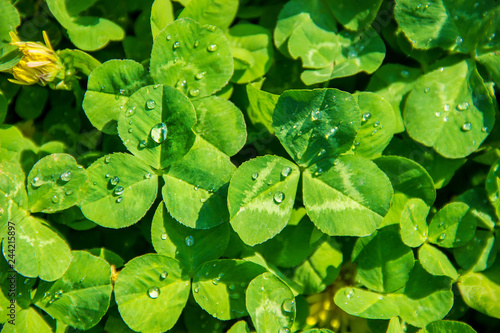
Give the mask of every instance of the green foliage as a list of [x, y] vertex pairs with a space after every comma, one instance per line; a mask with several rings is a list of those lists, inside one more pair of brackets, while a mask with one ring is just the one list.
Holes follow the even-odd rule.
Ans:
[[[496, 332], [500, 326], [500, 265], [498, 240], [500, 221], [500, 132], [498, 127], [500, 68], [500, 4], [496, 1], [435, 0], [361, 1], [335, 0], [51, 0], [39, 2], [0, 0], [0, 309], [0, 332], [174, 332], [212, 333], [453, 332]], [[20, 87], [7, 79], [39, 83]]]

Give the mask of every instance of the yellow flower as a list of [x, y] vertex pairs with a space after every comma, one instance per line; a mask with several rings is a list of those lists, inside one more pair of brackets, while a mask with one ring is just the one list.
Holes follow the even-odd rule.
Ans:
[[11, 82], [22, 85], [31, 85], [37, 83], [43, 86], [57, 78], [62, 79], [64, 76], [64, 67], [52, 47], [45, 31], [43, 31], [44, 44], [36, 42], [21, 42], [14, 32], [10, 32], [11, 40], [10, 44], [18, 47], [23, 54], [22, 59], [13, 67], [9, 70], [13, 75], [15, 79], [9, 79]]

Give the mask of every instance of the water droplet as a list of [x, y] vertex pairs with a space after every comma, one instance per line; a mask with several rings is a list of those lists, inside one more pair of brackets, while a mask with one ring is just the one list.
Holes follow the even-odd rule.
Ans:
[[54, 195], [51, 200], [53, 204], [54, 203], [55, 204], [59, 202], [59, 198], [55, 195]]
[[128, 118], [129, 117], [135, 114], [135, 106], [131, 108], [128, 108], [125, 114]]
[[273, 197], [275, 203], [279, 204], [284, 200], [285, 196], [283, 192], [278, 191], [278, 192], [275, 193]]
[[379, 130], [376, 129], [372, 131], [371, 136], [374, 136], [377, 132]]
[[449, 121], [448, 120], [448, 117], [444, 117], [443, 120], [445, 122]]
[[132, 127], [131, 129], [130, 127], [128, 130], [128, 133], [132, 133], [133, 131]]
[[449, 111], [450, 109], [450, 105], [449, 104], [445, 104], [444, 107], [444, 111]]
[[106, 174], [105, 175], [106, 180], [107, 179], [111, 177], [111, 175], [112, 174], [108, 173]]
[[119, 93], [120, 95], [124, 95], [126, 91], [124, 90], [126, 89], [119, 89]]
[[330, 130], [325, 136], [326, 139], [329, 139], [334, 137], [338, 129], [338, 127], [334, 126], [336, 127], [331, 128]]
[[240, 294], [239, 293], [235, 293], [233, 294], [229, 294], [229, 297], [236, 300], [240, 298]]
[[150, 174], [149, 172], [145, 174], [144, 177], [146, 179], [150, 179], [151, 177], [151, 172]]
[[380, 124], [379, 120], [378, 122], [377, 120], [373, 125], [373, 127], [378, 127]]
[[208, 44], [207, 51], [211, 52], [215, 52], [218, 48], [219, 47], [215, 44], [210, 44], [209, 46]]
[[116, 203], [121, 203], [123, 201], [123, 197], [119, 197], [116, 199]]
[[410, 76], [410, 72], [407, 70], [402, 70], [400, 73], [401, 77], [406, 78], [408, 78]]
[[160, 290], [159, 288], [155, 286], [148, 289], [148, 296], [153, 299], [157, 299], [160, 294]]
[[350, 48], [347, 55], [349, 59], [356, 58], [358, 55], [357, 51], [353, 48]]
[[488, 131], [488, 127], [482, 127], [481, 130], [484, 134], [485, 133]]
[[189, 247], [193, 246], [194, 244], [194, 240], [193, 236], [190, 235], [185, 238], [185, 245]]
[[219, 279], [216, 278], [212, 280], [213, 285], [218, 285]]
[[195, 75], [195, 79], [200, 80], [206, 75], [206, 71], [202, 71], [204, 72], [200, 72]]
[[140, 142], [139, 140], [139, 148], [142, 149], [146, 148], [147, 146], [147, 142], [145, 140], [141, 140]]
[[316, 176], [316, 177], [322, 174], [323, 172], [322, 168], [319, 168], [315, 171], [314, 176]]
[[123, 194], [124, 192], [124, 188], [123, 186], [119, 186], [117, 187], [116, 187], [114, 191], [114, 195], [118, 196]]
[[284, 167], [281, 172], [281, 175], [285, 178], [289, 176], [292, 170], [291, 167]]
[[461, 45], [463, 42], [463, 38], [461, 36], [457, 36], [456, 39], [456, 43], [457, 45]]
[[195, 287], [194, 292], [194, 293], [198, 293], [199, 291], [199, 287]]
[[167, 278], [168, 274], [169, 273], [165, 271], [160, 274], [160, 278], [161, 280], [165, 280]]
[[429, 86], [428, 88], [427, 86], [424, 90], [424, 93], [428, 93], [430, 90]]
[[229, 287], [230, 290], [234, 291], [236, 287], [235, 286], [234, 284], [231, 284]]
[[165, 233], [161, 235], [161, 239], [164, 240], [168, 239], [167, 238], [167, 234]]
[[152, 127], [150, 135], [152, 140], [157, 143], [159, 144], [165, 141], [167, 137], [167, 128], [166, 124], [162, 122]]
[[60, 299], [63, 295], [63, 290], [60, 290], [54, 293], [54, 299]]
[[287, 299], [283, 301], [282, 305], [282, 309], [286, 312], [290, 313], [295, 311], [295, 300], [293, 299]]
[[463, 111], [468, 109], [469, 107], [469, 103], [467, 101], [463, 101], [465, 102], [462, 102], [458, 104], [457, 103], [456, 109], [460, 111]]
[[471, 130], [472, 128], [472, 124], [470, 122], [466, 122], [468, 123], [463, 124], [461, 128], [462, 131], [467, 132]]
[[65, 182], [67, 182], [71, 180], [72, 176], [72, 172], [68, 170], [68, 171], [65, 172], [61, 174], [60, 179]]
[[148, 99], [146, 102], [146, 110], [151, 110], [155, 108], [156, 107], [156, 103], [155, 100], [151, 99]]
[[256, 180], [258, 178], [259, 174], [256, 172], [254, 172], [251, 177], [252, 177], [252, 180]]
[[106, 164], [110, 162], [110, 156], [106, 156], [104, 159], [104, 163], [106, 163]]
[[112, 186], [116, 186], [119, 183], [120, 179], [116, 176], [112, 178], [111, 177], [110, 181], [109, 181]]
[[198, 185], [196, 185], [192, 188], [196, 191], [198, 191], [198, 190], [200, 186]]
[[437, 117], [440, 117], [441, 115], [441, 111], [440, 113], [439, 111], [435, 113], [436, 118]]
[[93, 183], [94, 186], [98, 184], [97, 183], [95, 180]]
[[189, 90], [189, 94], [194, 97], [198, 96], [200, 93], [199, 89], [192, 88]]
[[67, 190], [65, 193], [66, 196], [69, 196], [73, 194], [73, 191], [71, 190]]
[[440, 241], [441, 241], [445, 240], [447, 236], [446, 233], [442, 233], [442, 235], [441, 233], [438, 239]]
[[290, 329], [287, 327], [284, 327], [280, 328], [280, 329], [279, 333], [290, 333]]
[[311, 112], [311, 119], [314, 121], [320, 119], [321, 119], [322, 115], [321, 111], [319, 110], [314, 110], [312, 111]]
[[39, 176], [35, 176], [31, 182], [31, 186], [36, 189], [37, 188], [39, 188], [42, 184], [42, 182]]
[[175, 43], [174, 41], [173, 47], [172, 45], [174, 51], [178, 49], [181, 45], [182, 44], [178, 41], [176, 41]]
[[171, 35], [167, 35], [166, 38], [168, 42], [171, 38]]
[[154, 88], [155, 90], [159, 88], [161, 85], [162, 84], [156, 84], [153, 86], [153, 90]]

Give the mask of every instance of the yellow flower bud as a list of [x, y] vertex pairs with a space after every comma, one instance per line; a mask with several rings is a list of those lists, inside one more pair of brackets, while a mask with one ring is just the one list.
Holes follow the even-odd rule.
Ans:
[[64, 75], [64, 67], [52, 47], [45, 31], [43, 31], [44, 44], [36, 42], [23, 42], [12, 32], [10, 32], [11, 40], [11, 45], [17, 46], [23, 55], [21, 60], [13, 67], [8, 70], [13, 74], [14, 79], [9, 79], [11, 82], [22, 85], [31, 85], [37, 83], [43, 86], [57, 78], [63, 79]]

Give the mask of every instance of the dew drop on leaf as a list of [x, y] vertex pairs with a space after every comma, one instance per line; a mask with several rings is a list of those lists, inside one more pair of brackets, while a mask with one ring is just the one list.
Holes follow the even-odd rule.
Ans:
[[280, 328], [280, 329], [279, 333], [290, 333], [290, 329], [287, 327], [284, 327]]
[[151, 177], [151, 172], [150, 174], [149, 172], [145, 174], [144, 177], [146, 179], [150, 179]]
[[467, 101], [463, 101], [465, 102], [458, 103], [456, 107], [457, 110], [459, 111], [463, 111], [468, 109], [469, 107], [469, 103]]
[[200, 80], [206, 75], [206, 72], [204, 71], [202, 72], [200, 72], [195, 75], [195, 79]]
[[323, 171], [322, 168], [319, 168], [315, 171], [314, 176], [318, 176], [322, 174]]
[[199, 291], [199, 287], [195, 287], [194, 292], [194, 293], [198, 293]]
[[233, 294], [229, 294], [229, 297], [236, 300], [240, 298], [240, 294], [239, 293], [235, 293]]
[[283, 192], [282, 192], [279, 191], [274, 194], [273, 198], [275, 202], [275, 203], [279, 204], [284, 200], [285, 196]]
[[352, 289], [346, 289], [344, 292], [344, 294], [347, 299], [351, 299], [354, 294], [354, 290]]
[[54, 195], [51, 200], [53, 204], [54, 203], [55, 204], [59, 202], [59, 198], [55, 195]]
[[402, 70], [400, 73], [401, 77], [406, 78], [408, 78], [410, 76], [410, 72], [407, 70]]
[[321, 119], [322, 115], [320, 110], [315, 110], [311, 111], [311, 119], [314, 121], [320, 119]]
[[232, 284], [229, 286], [229, 289], [234, 291], [236, 287], [234, 286], [236, 285]]
[[447, 235], [445, 234], [447, 233], [444, 233], [440, 234], [440, 235], [438, 239], [440, 241], [441, 241], [445, 240]]
[[461, 128], [462, 131], [467, 132], [471, 130], [472, 128], [472, 124], [468, 122], [464, 124], [463, 124]]
[[153, 110], [156, 106], [156, 101], [152, 99], [148, 99], [146, 102], [146, 110]]
[[424, 93], [428, 93], [430, 90], [429, 86], [428, 88], [427, 86], [424, 90]]
[[199, 95], [200, 93], [199, 89], [192, 88], [189, 90], [189, 94], [193, 97], [195, 97]]
[[292, 170], [291, 167], [284, 167], [281, 172], [281, 175], [285, 178], [289, 176]]
[[151, 139], [155, 142], [159, 144], [165, 141], [167, 137], [167, 128], [166, 124], [162, 122], [153, 126], [150, 133]]
[[193, 236], [190, 235], [186, 237], [184, 241], [185, 241], [185, 245], [189, 247], [193, 246], [194, 244], [194, 240]]
[[444, 111], [449, 111], [450, 109], [450, 105], [449, 104], [445, 104], [444, 107]]
[[118, 197], [116, 200], [116, 203], [121, 203], [123, 199], [122, 197]]
[[326, 150], [325, 149], [321, 149], [318, 153], [317, 156], [319, 157], [325, 154], [326, 152]]
[[441, 115], [441, 112], [437, 111], [439, 112], [435, 112], [435, 116], [438, 117], [442, 116]]
[[125, 113], [126, 116], [129, 117], [135, 114], [135, 107], [131, 107], [133, 108], [128, 108]]
[[165, 271], [160, 274], [160, 278], [161, 280], [165, 280], [167, 278], [168, 274], [169, 273]]
[[192, 188], [196, 191], [199, 189], [199, 185], [196, 185]]
[[295, 300], [293, 299], [287, 299], [283, 301], [282, 305], [282, 309], [286, 312], [290, 313], [295, 311]]
[[160, 289], [157, 287], [155, 286], [148, 289], [148, 296], [153, 299], [157, 299], [160, 294]]
[[119, 93], [120, 95], [124, 95], [126, 91], [124, 90], [126, 89], [119, 89]]
[[155, 84], [153, 87], [153, 89], [157, 89], [162, 85], [160, 84]]
[[68, 189], [65, 193], [66, 196], [69, 196], [73, 194], [73, 191], [69, 190]]
[[161, 239], [164, 240], [168, 239], [167, 238], [167, 234], [165, 233], [161, 235]]
[[110, 156], [106, 156], [104, 159], [104, 163], [106, 163], [106, 164], [110, 162]]
[[36, 189], [37, 188], [41, 186], [42, 184], [42, 182], [39, 176], [35, 176], [31, 182], [31, 186]]
[[210, 44], [209, 46], [208, 44], [207, 50], [210, 52], [215, 52], [218, 48], [219, 47], [215, 44]]
[[68, 170], [68, 171], [62, 173], [60, 177], [61, 180], [65, 182], [67, 182], [71, 180], [72, 176], [72, 172]]
[[111, 177], [111, 175], [112, 174], [108, 173], [106, 174], [105, 175], [106, 180], [107, 179]]
[[147, 146], [147, 142], [145, 140], [141, 140], [140, 142], [139, 140], [139, 148], [142, 149], [146, 148]]
[[200, 41], [196, 40], [193, 45], [194, 48], [197, 48], [199, 46], [199, 42]]
[[124, 188], [123, 186], [119, 186], [115, 188], [114, 193], [117, 196], [122, 195], [124, 192]]
[[132, 127], [131, 129], [130, 127], [128, 130], [128, 133], [132, 133], [133, 131]]
[[112, 178], [111, 177], [110, 181], [109, 181], [112, 186], [116, 186], [120, 181], [120, 179], [116, 176]]
[[168, 42], [171, 38], [171, 35], [167, 35], [166, 38]]
[[481, 130], [484, 134], [485, 133], [488, 131], [488, 127], [482, 127]]
[[176, 41], [175, 43], [174, 41], [173, 47], [172, 45], [174, 51], [178, 49], [181, 45], [182, 44], [178, 41]]

